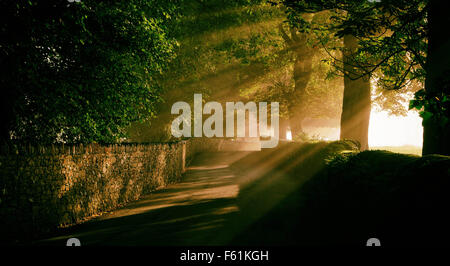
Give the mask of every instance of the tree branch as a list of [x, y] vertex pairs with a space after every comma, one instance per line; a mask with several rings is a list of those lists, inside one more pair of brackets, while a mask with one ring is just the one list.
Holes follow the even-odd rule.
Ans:
[[293, 42], [293, 41], [286, 33], [283, 27], [283, 23], [280, 23], [279, 25], [279, 29], [282, 37], [288, 45], [288, 46], [292, 47], [294, 43]]
[[295, 28], [291, 26], [290, 27], [290, 31], [292, 40], [295, 42], [299, 42], [300, 40], [297, 34], [297, 32], [296, 28]]

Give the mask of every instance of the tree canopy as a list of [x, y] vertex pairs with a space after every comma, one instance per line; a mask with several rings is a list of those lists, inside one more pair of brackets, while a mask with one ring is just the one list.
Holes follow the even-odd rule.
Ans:
[[[341, 79], [326, 79], [329, 64], [321, 61], [327, 56], [323, 51], [312, 55], [312, 68], [309, 72], [311, 75], [305, 93], [306, 97], [298, 98], [292, 97], [295, 87], [293, 75], [296, 52], [282, 36], [280, 25], [287, 28], [285, 13], [281, 7], [271, 5], [265, 0], [244, 1], [240, 0], [227, 1], [211, 0], [209, 1], [186, 1], [180, 5], [181, 15], [176, 24], [175, 36], [181, 46], [177, 49], [177, 57], [171, 62], [168, 70], [162, 75], [161, 84], [165, 90], [163, 103], [158, 104], [158, 117], [145, 124], [136, 123], [129, 129], [132, 140], [145, 141], [170, 138], [170, 107], [172, 103], [181, 100], [192, 100], [194, 92], [203, 94], [204, 98], [222, 102], [229, 100], [238, 101], [279, 101], [282, 109], [282, 116], [287, 116], [286, 106], [291, 105], [295, 107], [290, 114], [304, 114], [308, 117], [337, 118], [340, 111], [343, 85]], [[312, 42], [308, 41], [306, 48], [313, 48]]]
[[[446, 135], [449, 130], [450, 95], [447, 71], [448, 57], [443, 47], [448, 47], [448, 33], [444, 30], [437, 30], [443, 26], [436, 23], [432, 25], [431, 21], [439, 21], [440, 24], [449, 22], [442, 10], [442, 4], [434, 0], [382, 0], [378, 1], [356, 0], [318, 0], [304, 1], [282, 0], [282, 4], [287, 7], [288, 18], [292, 24], [304, 31], [333, 32], [335, 36], [340, 37], [350, 35], [358, 38], [359, 48], [352, 56], [351, 64], [358, 69], [357, 73], [345, 73], [352, 76], [356, 79], [366, 75], [374, 77], [379, 88], [394, 90], [406, 87], [414, 87], [417, 81], [422, 88], [425, 83], [429, 84], [425, 88], [418, 90], [415, 94], [415, 99], [410, 102], [410, 108], [419, 109], [425, 127], [433, 125], [433, 133], [425, 136], [441, 139], [433, 142], [443, 144], [438, 146], [446, 146]], [[316, 26], [303, 19], [302, 14], [324, 11], [333, 12], [332, 21], [328, 26]], [[430, 143], [424, 139], [424, 151], [433, 152], [426, 147], [425, 143]], [[436, 47], [442, 47], [438, 49], [429, 45], [433, 39]], [[440, 60], [431, 60], [437, 56]], [[334, 65], [339, 69], [339, 64]]]
[[[321, 42], [326, 44], [330, 38], [329, 34], [339, 37], [346, 35], [352, 35], [358, 38], [360, 47], [353, 55], [353, 63], [360, 72], [354, 73], [356, 78], [365, 75], [371, 75], [376, 82], [377, 87], [380, 91], [378, 96], [385, 99], [381, 102], [384, 107], [396, 105], [399, 101], [393, 101], [395, 94], [381, 91], [382, 90], [392, 90], [405, 89], [409, 91], [417, 92], [415, 100], [411, 101], [411, 108], [415, 107], [421, 109], [427, 101], [423, 100], [424, 90], [419, 91], [425, 82], [426, 72], [426, 63], [428, 32], [427, 21], [427, 0], [415, 0], [411, 1], [399, 0], [368, 1], [364, 0], [351, 0], [329, 1], [325, 0], [297, 1], [284, 0], [283, 4], [287, 7], [287, 11], [290, 21], [305, 31], [314, 32], [322, 36]], [[314, 25], [305, 21], [299, 14], [326, 11], [332, 12], [331, 23], [327, 25]], [[336, 71], [343, 71], [342, 61], [333, 60]], [[432, 114], [427, 111], [422, 111], [421, 116], [426, 119]], [[438, 98], [443, 99], [445, 95], [439, 95]]]
[[[167, 140], [171, 138], [169, 133], [171, 104], [182, 99], [192, 99], [194, 92], [216, 101], [277, 101], [281, 103], [282, 115], [300, 125], [303, 118], [338, 118], [342, 108], [343, 75], [343, 35], [354, 35], [361, 46], [352, 55], [352, 63], [358, 72], [352, 73], [354, 77], [370, 75], [376, 83], [373, 100], [381, 108], [395, 114], [406, 114], [402, 103], [405, 97], [400, 91], [412, 94], [422, 88], [426, 75], [427, 23], [426, 0], [398, 1], [331, 0], [291, 1], [242, 0], [112, 1], [53, 1], [6, 1], [1, 3], [2, 22], [0, 56], [2, 64], [0, 80], [4, 93], [2, 100], [2, 139], [48, 144], [57, 142], [72, 143]], [[445, 122], [449, 96], [442, 94], [430, 93], [420, 90], [410, 107], [421, 108], [423, 118], [438, 117]]]
[[68, 143], [115, 142], [123, 136], [123, 128], [133, 121], [149, 119], [155, 113], [154, 104], [160, 99], [158, 86], [155, 81], [173, 57], [176, 41], [170, 37], [168, 24], [177, 17], [176, 1], [142, 1], [138, 0], [124, 1], [101, 1], [85, 0], [76, 2], [58, 1], [21, 1], [2, 1], [0, 8], [2, 24], [1, 29], [1, 63], [2, 67], [0, 81], [3, 89], [2, 104], [3, 113], [2, 134], [3, 140], [12, 138], [19, 141], [45, 143], [64, 142]]

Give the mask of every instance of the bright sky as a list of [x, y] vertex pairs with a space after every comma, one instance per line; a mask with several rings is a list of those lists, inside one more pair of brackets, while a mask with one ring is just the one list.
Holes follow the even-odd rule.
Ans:
[[410, 111], [406, 117], [398, 116], [390, 116], [385, 112], [376, 112], [374, 109], [371, 114], [369, 130], [369, 147], [380, 146], [393, 146], [412, 145], [422, 147], [423, 132], [422, 121], [417, 112]]

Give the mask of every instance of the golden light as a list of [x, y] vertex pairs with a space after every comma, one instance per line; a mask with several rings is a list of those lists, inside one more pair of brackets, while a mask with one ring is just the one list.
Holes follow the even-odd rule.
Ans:
[[400, 116], [391, 116], [386, 112], [380, 112], [372, 110], [370, 119], [369, 134], [369, 147], [392, 146], [411, 146], [422, 147], [423, 133], [422, 121], [417, 112], [409, 111], [407, 116], [404, 117]]
[[287, 140], [291, 141], [292, 139], [292, 133], [290, 128], [288, 127], [286, 131], [286, 140]]

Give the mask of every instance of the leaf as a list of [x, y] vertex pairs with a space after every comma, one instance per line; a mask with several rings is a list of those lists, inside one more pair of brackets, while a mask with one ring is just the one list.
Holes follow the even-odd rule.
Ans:
[[449, 120], [446, 116], [442, 116], [441, 120], [440, 121], [440, 126], [444, 128], [445, 127], [448, 125], [449, 121]]
[[423, 106], [423, 105], [422, 101], [416, 100], [411, 100], [409, 104], [409, 108], [410, 110], [412, 109], [416, 109], [420, 110]]
[[423, 118], [423, 122], [427, 122], [433, 115], [433, 113], [426, 111], [422, 111], [419, 113], [422, 118]]

